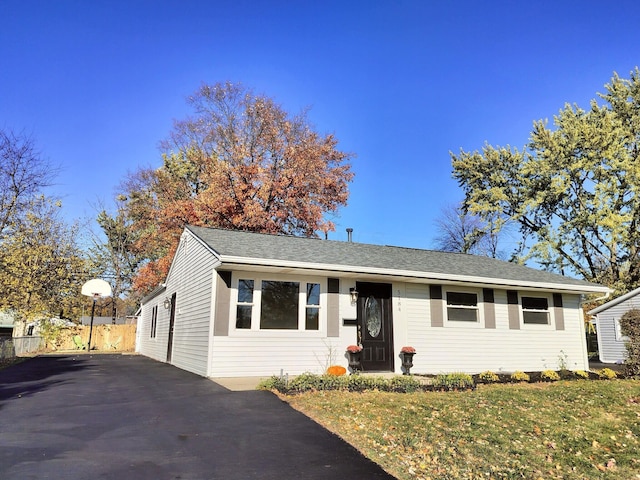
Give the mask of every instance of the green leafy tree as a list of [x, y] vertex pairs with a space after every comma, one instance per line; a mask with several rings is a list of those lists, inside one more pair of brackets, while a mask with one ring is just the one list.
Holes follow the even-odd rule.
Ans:
[[535, 121], [530, 142], [523, 151], [514, 148], [485, 145], [482, 151], [452, 153], [453, 172], [465, 194], [465, 210], [484, 219], [499, 219], [494, 226], [500, 229], [506, 218], [519, 226], [521, 236], [519, 246], [513, 255], [523, 261], [533, 259], [549, 270], [575, 275], [625, 291], [640, 284], [640, 194], [640, 71], [636, 68], [626, 80], [615, 74], [600, 97], [603, 102], [592, 101], [589, 110], [584, 110], [575, 105], [566, 105], [554, 118], [554, 130], [543, 121]]
[[60, 203], [40, 196], [32, 200], [19, 221], [13, 221], [10, 225], [12, 235], [4, 239], [0, 244], [0, 309], [13, 309], [23, 318], [30, 319], [55, 316], [78, 317], [84, 300], [80, 293], [83, 280], [87, 278], [85, 258], [76, 243], [78, 225], [69, 226], [59, 218]]
[[120, 205], [117, 212], [113, 215], [102, 209], [97, 217], [97, 222], [102, 231], [102, 235], [94, 237], [94, 245], [90, 250], [90, 259], [96, 277], [109, 279], [112, 289], [112, 296], [107, 299], [111, 304], [111, 314], [114, 319], [119, 315], [132, 313], [136, 305], [135, 298], [131, 298], [131, 288], [133, 279], [139, 266], [144, 260], [144, 256], [136, 246], [139, 239], [140, 233], [133, 225], [131, 220], [126, 217], [123, 209]]

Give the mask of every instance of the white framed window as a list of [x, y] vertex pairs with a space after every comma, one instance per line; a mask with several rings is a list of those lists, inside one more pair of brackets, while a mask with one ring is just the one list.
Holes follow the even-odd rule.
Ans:
[[452, 324], [471, 325], [480, 323], [479, 292], [470, 290], [452, 289], [444, 292], [446, 315], [447, 322]]
[[615, 337], [616, 341], [621, 341], [625, 342], [629, 340], [629, 337], [623, 335], [621, 330], [620, 319], [618, 318], [614, 318]]
[[254, 279], [239, 279], [237, 289], [236, 323], [236, 328], [241, 329], [251, 329], [253, 306]]
[[158, 306], [156, 305], [152, 307], [151, 318], [150, 334], [150, 338], [156, 338], [157, 324], [158, 310]]
[[293, 278], [279, 275], [257, 275], [240, 273], [234, 274], [235, 300], [235, 330], [239, 332], [252, 330], [267, 331], [299, 331], [316, 332], [320, 331], [322, 324], [323, 303], [326, 291], [326, 280], [314, 278], [310, 279]]
[[526, 296], [522, 295], [520, 300], [522, 311], [523, 324], [528, 325], [550, 325], [550, 314], [549, 303], [550, 305], [549, 297], [545, 296]]
[[305, 322], [305, 330], [319, 330], [320, 304], [320, 283], [306, 283], [306, 299]]

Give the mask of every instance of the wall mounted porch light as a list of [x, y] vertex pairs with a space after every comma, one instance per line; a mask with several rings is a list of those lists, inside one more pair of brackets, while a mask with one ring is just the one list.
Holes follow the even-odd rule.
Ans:
[[169, 310], [171, 307], [171, 303], [172, 303], [170, 298], [169, 297], [165, 297], [164, 302], [163, 300], [163, 305], [166, 310]]

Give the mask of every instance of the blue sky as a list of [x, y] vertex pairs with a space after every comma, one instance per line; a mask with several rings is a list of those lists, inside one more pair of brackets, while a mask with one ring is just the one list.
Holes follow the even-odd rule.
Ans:
[[425, 248], [434, 247], [435, 221], [442, 206], [459, 201], [463, 194], [451, 176], [450, 151], [481, 149], [484, 144], [522, 146], [526, 143], [534, 120], [554, 117], [567, 101], [585, 107], [616, 71], [625, 78], [640, 61], [640, 3], [624, 0], [613, 3], [602, 1], [367, 1], [127, 0], [0, 0], [0, 127], [31, 132], [44, 156], [63, 169], [52, 192], [63, 198], [63, 211], [68, 220], [94, 218], [97, 203], [112, 207], [115, 189], [127, 174], [143, 166], [160, 167], [159, 141], [167, 137], [174, 119], [183, 119], [190, 113], [184, 99], [204, 82], [232, 81], [242, 83], [272, 97], [292, 114], [311, 106], [308, 117], [320, 133], [336, 133], [340, 149], [355, 153], [349, 204], [334, 219], [338, 229], [329, 238], [346, 239], [345, 228], [354, 227], [353, 241]]

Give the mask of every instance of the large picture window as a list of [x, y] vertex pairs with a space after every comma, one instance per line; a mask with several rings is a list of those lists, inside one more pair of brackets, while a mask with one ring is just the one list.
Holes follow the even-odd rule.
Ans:
[[523, 318], [523, 323], [526, 324], [545, 325], [549, 324], [549, 303], [547, 297], [531, 297], [523, 296], [521, 299]]
[[261, 303], [260, 326], [261, 329], [298, 329], [299, 291], [299, 283], [295, 282], [267, 281], [262, 281]]
[[294, 330], [319, 331], [321, 322], [321, 297], [322, 290], [321, 283], [317, 282], [294, 281], [287, 279], [282, 280], [257, 277], [251, 278], [238, 278], [236, 285], [237, 289], [236, 312], [235, 325], [237, 330]]
[[455, 292], [451, 291], [446, 293], [447, 309], [447, 317], [448, 321], [463, 322], [478, 322], [478, 296], [476, 293], [464, 292]]

